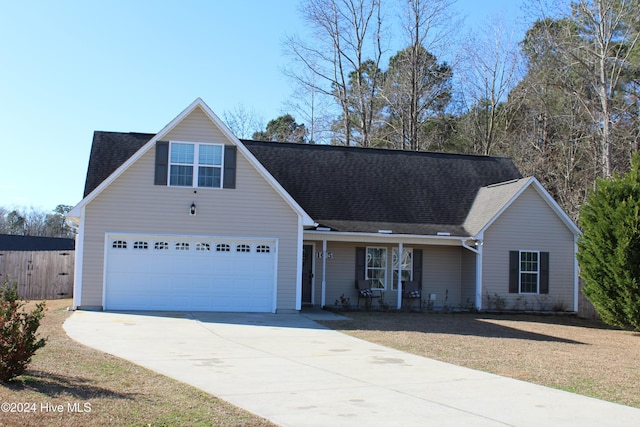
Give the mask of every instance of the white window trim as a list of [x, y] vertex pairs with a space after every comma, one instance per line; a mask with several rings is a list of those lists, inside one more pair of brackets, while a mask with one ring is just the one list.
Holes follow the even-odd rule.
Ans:
[[[218, 189], [223, 188], [224, 178], [224, 165], [225, 159], [224, 157], [225, 153], [224, 144], [216, 143], [204, 143], [200, 142], [172, 140], [169, 144], [169, 149], [167, 167], [167, 186], [179, 188], [191, 188], [214, 189]], [[198, 187], [198, 168], [201, 164], [198, 163], [200, 146], [217, 146], [221, 147], [221, 162], [219, 166], [215, 165], [202, 165], [204, 167], [220, 168], [220, 185], [217, 187]], [[172, 146], [175, 144], [188, 144], [194, 146], [194, 161], [192, 164], [180, 163], [172, 163], [171, 158]], [[193, 170], [192, 177], [192, 186], [171, 185], [171, 165], [184, 166], [192, 166]]]
[[[518, 267], [518, 293], [525, 295], [538, 295], [540, 292], [540, 270], [541, 264], [540, 251], [536, 250], [519, 250]], [[536, 292], [522, 292], [522, 273], [529, 274], [534, 274], [534, 271], [522, 271], [522, 253], [533, 253], [537, 254], [537, 271], [535, 272], [536, 278]]]
[[384, 270], [384, 280], [383, 287], [379, 287], [375, 288], [373, 287], [370, 289], [377, 290], [383, 290], [383, 291], [387, 289], [388, 265], [388, 248], [379, 246], [367, 246], [365, 250], [365, 280], [370, 280], [371, 279], [368, 274], [370, 269], [368, 266], [368, 255], [369, 249], [383, 249], [385, 252], [385, 263], [384, 268], [371, 268], [371, 270]]

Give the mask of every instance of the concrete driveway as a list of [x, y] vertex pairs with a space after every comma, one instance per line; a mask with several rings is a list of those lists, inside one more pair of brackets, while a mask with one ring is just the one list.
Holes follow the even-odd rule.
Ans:
[[170, 313], [127, 313], [78, 311], [71, 316], [63, 326], [70, 337], [86, 345], [125, 359], [203, 390], [284, 426], [412, 426], [421, 425], [454, 426], [640, 426], [640, 410], [452, 365], [398, 351], [353, 338], [325, 328], [313, 321], [313, 315], [280, 314]]

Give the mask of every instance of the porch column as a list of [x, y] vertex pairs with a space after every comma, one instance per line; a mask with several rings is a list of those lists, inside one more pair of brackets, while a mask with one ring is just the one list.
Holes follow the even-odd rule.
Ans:
[[400, 310], [402, 305], [402, 260], [403, 248], [403, 244], [404, 243], [400, 242], [398, 248], [398, 268], [397, 289], [398, 293], [397, 294], [397, 309]]
[[323, 239], [322, 244], [322, 271], [321, 294], [321, 306], [323, 309], [326, 305], [326, 270], [327, 248], [327, 241]]
[[476, 287], [475, 306], [477, 310], [482, 310], [482, 294], [483, 290], [482, 281], [483, 267], [482, 269], [483, 261], [483, 249], [482, 240], [476, 240], [480, 243], [477, 247], [476, 256]]

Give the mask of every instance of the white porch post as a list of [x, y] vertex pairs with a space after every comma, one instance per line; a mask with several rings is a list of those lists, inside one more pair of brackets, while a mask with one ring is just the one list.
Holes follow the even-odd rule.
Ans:
[[397, 290], [397, 309], [400, 310], [402, 305], [402, 260], [403, 248], [403, 244], [401, 241], [398, 246], [398, 267]]
[[327, 241], [325, 238], [322, 242], [322, 271], [321, 294], [321, 307], [326, 307], [326, 270], [327, 248]]
[[483, 249], [482, 240], [475, 240], [479, 243], [477, 247], [476, 258], [476, 291], [475, 306], [477, 310], [482, 310], [482, 294], [483, 290], [482, 281], [483, 267], [482, 269], [483, 261]]

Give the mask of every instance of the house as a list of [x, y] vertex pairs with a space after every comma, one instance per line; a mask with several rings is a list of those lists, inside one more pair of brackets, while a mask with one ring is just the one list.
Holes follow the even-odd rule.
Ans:
[[73, 274], [74, 268], [74, 239], [62, 238], [0, 234], [0, 284], [4, 283], [5, 279], [17, 282], [19, 296], [24, 299], [48, 299], [71, 298], [74, 280]]
[[353, 305], [361, 304], [356, 284], [367, 283], [368, 292], [393, 308], [405, 305], [402, 288], [407, 281], [420, 284], [422, 301], [434, 307], [516, 308], [577, 310], [578, 276], [575, 255], [579, 230], [535, 178], [523, 178], [509, 158], [238, 140], [201, 99], [196, 100], [156, 134], [95, 132], [89, 162], [84, 197], [68, 216], [78, 224], [74, 304], [79, 309], [295, 312], [305, 305], [332, 306], [342, 297]]

